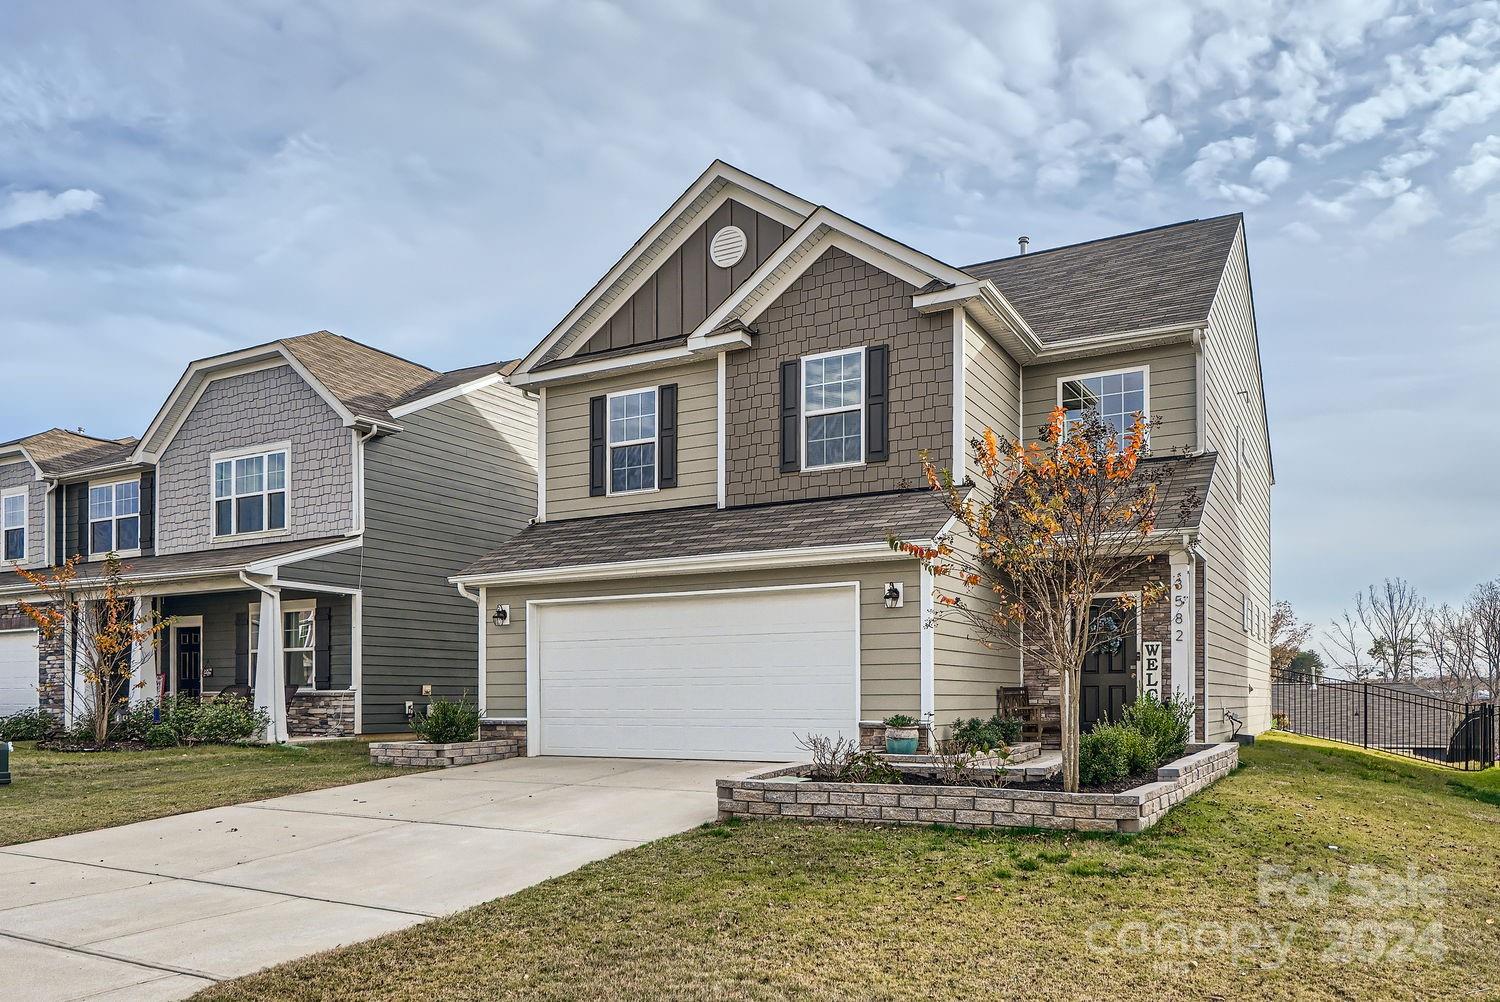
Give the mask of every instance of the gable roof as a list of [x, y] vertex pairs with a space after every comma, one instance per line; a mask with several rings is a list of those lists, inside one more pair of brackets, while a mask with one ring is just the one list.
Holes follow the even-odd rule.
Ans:
[[354, 416], [389, 420], [391, 407], [424, 385], [443, 375], [435, 370], [328, 331], [318, 331], [277, 341]]
[[72, 472], [127, 463], [137, 444], [136, 438], [105, 439], [59, 428], [52, 429], [0, 444], [0, 452], [13, 449], [22, 453], [30, 460], [43, 476], [61, 476]]
[[1191, 221], [964, 266], [963, 270], [978, 279], [990, 281], [1020, 311], [1040, 339], [1047, 343], [1168, 327], [1183, 327], [1205, 322], [1243, 218], [1241, 213], [1234, 214]]

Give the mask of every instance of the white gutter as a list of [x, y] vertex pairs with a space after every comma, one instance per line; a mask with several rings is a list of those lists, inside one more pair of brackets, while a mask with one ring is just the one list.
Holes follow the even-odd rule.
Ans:
[[462, 583], [456, 583], [457, 590], [465, 598], [476, 604], [478, 617], [477, 640], [477, 692], [476, 701], [481, 717], [487, 716], [487, 641], [486, 618], [487, 608], [486, 591], [482, 586], [477, 594], [471, 591]]

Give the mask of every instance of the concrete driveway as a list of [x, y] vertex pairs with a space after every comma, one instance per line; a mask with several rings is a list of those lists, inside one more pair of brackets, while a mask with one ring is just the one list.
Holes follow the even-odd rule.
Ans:
[[13, 997], [35, 1000], [158, 1000], [184, 997], [210, 983], [384, 933], [485, 902], [653, 839], [687, 830], [716, 816], [714, 780], [764, 768], [751, 763], [534, 757], [364, 783], [19, 845], [0, 850], [0, 969]]

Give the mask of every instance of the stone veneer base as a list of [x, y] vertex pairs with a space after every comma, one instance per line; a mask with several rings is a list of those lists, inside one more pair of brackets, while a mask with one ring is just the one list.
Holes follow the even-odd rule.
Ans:
[[967, 828], [1013, 827], [1135, 833], [1151, 828], [1172, 807], [1233, 770], [1239, 761], [1237, 743], [1190, 746], [1189, 754], [1158, 769], [1157, 781], [1120, 793], [1069, 793], [1026, 789], [1024, 784], [1002, 787], [954, 787], [788, 781], [784, 778], [805, 775], [808, 765], [791, 766], [742, 779], [717, 781], [719, 820], [783, 818], [800, 820], [945, 825]]
[[434, 744], [422, 741], [374, 742], [368, 747], [372, 764], [427, 768], [445, 768], [513, 758], [519, 756], [521, 746], [514, 740], [481, 740], [477, 741]]

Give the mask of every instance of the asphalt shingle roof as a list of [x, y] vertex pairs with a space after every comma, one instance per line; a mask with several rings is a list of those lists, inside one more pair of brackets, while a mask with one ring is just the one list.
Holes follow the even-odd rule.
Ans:
[[963, 270], [979, 279], [988, 279], [1013, 304], [1043, 342], [1129, 332], [1158, 327], [1199, 323], [1206, 319], [1243, 216], [1236, 214], [1198, 220], [965, 266]]
[[23, 447], [47, 476], [59, 476], [74, 471], [109, 465], [127, 460], [134, 450], [138, 441], [134, 438], [103, 439], [59, 428], [56, 428], [1, 444], [0, 447], [15, 446]]
[[354, 415], [366, 417], [389, 417], [388, 411], [396, 402], [443, 374], [432, 369], [326, 331], [318, 332], [282, 339], [281, 344]]

